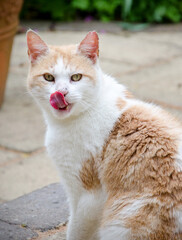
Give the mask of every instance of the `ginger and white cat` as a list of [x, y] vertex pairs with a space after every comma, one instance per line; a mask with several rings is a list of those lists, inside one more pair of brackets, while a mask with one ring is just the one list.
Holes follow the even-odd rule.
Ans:
[[28, 77], [28, 89], [39, 104], [43, 112], [47, 126], [46, 138], [45, 142], [48, 152], [57, 165], [61, 176], [61, 181], [65, 187], [70, 206], [70, 217], [67, 234], [67, 240], [175, 240], [182, 239], [182, 128], [176, 120], [163, 110], [156, 106], [135, 99], [122, 85], [117, 83], [114, 79], [103, 73], [99, 66], [99, 40], [96, 32], [89, 32], [79, 45], [49, 46], [34, 32], [30, 30], [27, 34], [28, 53], [31, 62]]

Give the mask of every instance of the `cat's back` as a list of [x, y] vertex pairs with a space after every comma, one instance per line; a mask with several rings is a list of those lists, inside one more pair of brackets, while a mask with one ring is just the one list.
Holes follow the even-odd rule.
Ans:
[[[124, 225], [131, 228], [135, 237], [142, 236], [142, 240], [147, 236], [147, 239], [181, 239], [179, 236], [175, 237], [174, 232], [182, 231], [182, 129], [180, 123], [169, 114], [160, 108], [150, 104], [135, 100], [129, 100], [128, 107], [121, 115], [112, 131], [104, 149], [102, 159], [104, 163], [102, 169], [102, 181], [105, 182], [108, 193], [112, 211], [116, 211], [116, 214], [121, 220], [124, 213]], [[151, 231], [154, 235], [145, 235], [145, 231]]]

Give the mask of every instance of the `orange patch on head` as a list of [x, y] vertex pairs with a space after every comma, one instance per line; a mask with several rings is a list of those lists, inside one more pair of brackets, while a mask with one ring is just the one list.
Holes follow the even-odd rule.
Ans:
[[120, 111], [121, 110], [126, 106], [126, 101], [120, 98], [118, 98], [116, 104], [116, 105]]
[[51, 46], [51, 47], [54, 51], [57, 54], [54, 54], [55, 62], [56, 62], [59, 57], [62, 57], [64, 62], [65, 66], [69, 66], [75, 68], [79, 70], [82, 70], [85, 75], [87, 75], [91, 78], [94, 78], [96, 73], [92, 63], [86, 58], [88, 57], [83, 56], [78, 53], [77, 52], [77, 45], [70, 45], [66, 46], [60, 46], [62, 47]]
[[81, 170], [79, 175], [84, 188], [88, 190], [92, 190], [96, 189], [100, 187], [100, 181], [98, 177], [98, 171], [96, 167], [94, 159], [93, 158], [84, 162]]
[[[31, 89], [35, 87], [36, 87], [42, 88], [49, 84], [48, 82], [43, 79], [43, 76], [36, 76], [32, 77], [29, 81], [28, 79], [28, 88]], [[41, 77], [41, 81], [40, 79]]]
[[43, 74], [49, 71], [50, 68], [54, 68], [54, 67], [57, 63], [58, 58], [63, 58], [63, 61], [65, 65], [65, 69], [68, 66], [73, 69], [79, 71], [76, 73], [80, 73], [85, 76], [89, 78], [94, 84], [96, 80], [96, 72], [94, 68], [92, 63], [85, 57], [81, 55], [77, 54], [76, 49], [77, 51], [77, 46], [75, 45], [72, 45], [68, 46], [63, 46], [59, 47], [55, 46], [49, 46], [50, 51], [49, 52], [49, 53], [39, 58], [37, 62], [32, 66], [31, 66], [28, 78], [28, 85], [30, 89], [36, 86], [42, 87], [43, 86], [47, 84], [48, 84], [45, 80], [40, 78], [39, 79], [35, 76]]

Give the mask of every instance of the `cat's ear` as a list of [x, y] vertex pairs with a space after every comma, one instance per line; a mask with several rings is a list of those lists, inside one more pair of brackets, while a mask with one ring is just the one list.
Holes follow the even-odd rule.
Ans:
[[45, 42], [42, 40], [38, 34], [31, 30], [28, 30], [27, 33], [27, 40], [28, 50], [28, 54], [32, 63], [34, 63], [39, 56], [44, 55], [49, 52], [49, 49]]
[[94, 30], [93, 32], [89, 32], [86, 36], [81, 42], [78, 47], [78, 51], [82, 54], [91, 59], [93, 62], [94, 63], [96, 62], [97, 58], [99, 55], [99, 38], [96, 32]]

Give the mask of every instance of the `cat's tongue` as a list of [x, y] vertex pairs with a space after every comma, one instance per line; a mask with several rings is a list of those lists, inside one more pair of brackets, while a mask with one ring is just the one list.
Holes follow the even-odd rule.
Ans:
[[65, 99], [63, 94], [60, 92], [56, 91], [55, 93], [51, 94], [50, 99], [50, 103], [53, 108], [58, 109], [64, 109], [67, 105], [68, 107], [68, 104]]

